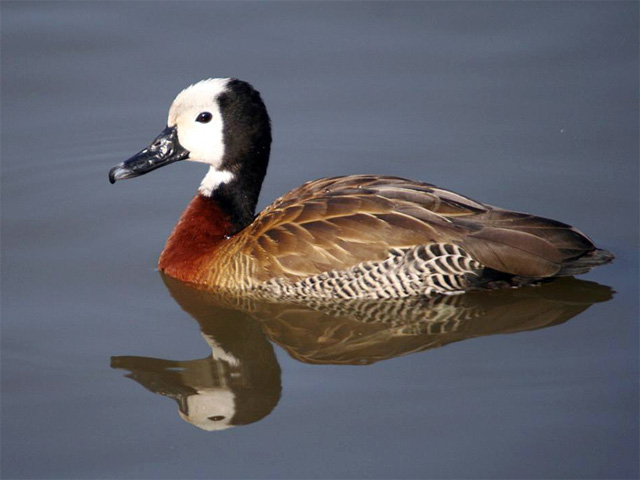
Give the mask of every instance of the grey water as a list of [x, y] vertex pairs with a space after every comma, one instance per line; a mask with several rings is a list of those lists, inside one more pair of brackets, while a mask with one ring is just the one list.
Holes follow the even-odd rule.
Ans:
[[[638, 217], [638, 69], [639, 5], [633, 2], [35, 2], [0, 2], [1, 64], [1, 477], [6, 478], [639, 478]], [[414, 321], [405, 305], [368, 323], [361, 312], [343, 311], [343, 320], [316, 311], [264, 308], [240, 311], [161, 277], [154, 267], [163, 244], [205, 172], [202, 166], [178, 163], [138, 179], [109, 185], [107, 170], [142, 148], [163, 129], [170, 101], [182, 88], [203, 78], [232, 76], [249, 81], [262, 93], [272, 118], [275, 142], [259, 208], [306, 180], [327, 176], [362, 173], [390, 174], [433, 183], [487, 203], [558, 219], [583, 230], [600, 246], [616, 253], [616, 261], [573, 281], [429, 305], [430, 322]], [[195, 419], [197, 404], [223, 406], [226, 412]], [[204, 423], [232, 415], [230, 428], [208, 431]]]

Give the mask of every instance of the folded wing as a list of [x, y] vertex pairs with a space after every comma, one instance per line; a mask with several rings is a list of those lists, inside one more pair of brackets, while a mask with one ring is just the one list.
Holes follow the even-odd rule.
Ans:
[[556, 275], [573, 261], [596, 249], [586, 236], [569, 225], [536, 216], [508, 211], [482, 204], [456, 193], [427, 184], [388, 176], [361, 175], [356, 176], [328, 178], [309, 182], [283, 196], [264, 210], [248, 228], [241, 233], [243, 246], [241, 250], [263, 267], [258, 275], [265, 279], [280, 277], [292, 281], [327, 271], [345, 269], [365, 261], [375, 261], [387, 258], [391, 249], [438, 243], [454, 244], [463, 248], [477, 261], [489, 268], [510, 274], [531, 277], [546, 277]]

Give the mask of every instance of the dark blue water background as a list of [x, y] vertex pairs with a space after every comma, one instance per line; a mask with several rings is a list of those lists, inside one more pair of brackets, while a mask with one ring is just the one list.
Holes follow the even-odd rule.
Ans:
[[[638, 478], [638, 2], [283, 2], [1, 2], [2, 410], [2, 478]], [[220, 432], [205, 432], [181, 420], [174, 401], [148, 391], [110, 366], [111, 356], [131, 355], [183, 360], [206, 357], [211, 350], [200, 334], [200, 327], [171, 297], [154, 267], [165, 240], [205, 171], [203, 166], [180, 164], [111, 187], [106, 179], [109, 168], [144, 147], [164, 126], [168, 107], [175, 94], [191, 82], [214, 76], [234, 76], [254, 83], [267, 102], [274, 128], [272, 159], [260, 201], [261, 208], [292, 187], [321, 176], [358, 173], [394, 174], [434, 183], [488, 203], [547, 216], [576, 225], [617, 256], [616, 262], [583, 277], [616, 290], [613, 300], [598, 303], [564, 324], [530, 332], [482, 337], [365, 366], [316, 366], [296, 361], [279, 346], [274, 347], [281, 370], [282, 397], [271, 413], [258, 422]]]

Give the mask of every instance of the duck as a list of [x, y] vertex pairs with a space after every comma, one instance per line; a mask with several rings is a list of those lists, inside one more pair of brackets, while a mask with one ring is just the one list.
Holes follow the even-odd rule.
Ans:
[[256, 206], [269, 161], [272, 138], [270, 117], [260, 94], [250, 83], [234, 78], [210, 78], [195, 83], [181, 91], [171, 104], [165, 129], [145, 148], [109, 171], [110, 182], [137, 177], [173, 163], [185, 161], [208, 164], [208, 172], [169, 236], [158, 262], [158, 269], [166, 275], [199, 288], [278, 299], [379, 299], [462, 294], [469, 291], [535, 285], [561, 277], [579, 275], [613, 260], [614, 254], [598, 247], [578, 229], [558, 221], [488, 205], [432, 184], [391, 176], [368, 174], [331, 177], [310, 181], [290, 191], [256, 214]]

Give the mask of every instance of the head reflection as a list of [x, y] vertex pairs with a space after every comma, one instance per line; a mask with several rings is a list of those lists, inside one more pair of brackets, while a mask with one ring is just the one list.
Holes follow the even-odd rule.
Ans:
[[236, 411], [235, 395], [231, 389], [214, 388], [214, 389], [203, 390], [199, 391], [195, 394], [186, 397], [186, 402], [180, 402], [180, 408], [179, 413], [181, 418], [191, 424], [207, 431], [223, 430], [235, 426], [231, 423]]
[[272, 346], [261, 331], [260, 326], [246, 316], [232, 310], [218, 308], [212, 311], [212, 306], [198, 298], [199, 291], [184, 291], [188, 298], [181, 297], [194, 310], [186, 310], [198, 319], [209, 314], [215, 315], [206, 322], [200, 322], [203, 337], [211, 349], [211, 355], [197, 360], [178, 361], [147, 357], [121, 356], [112, 357], [111, 367], [130, 371], [126, 376], [134, 380], [151, 392], [171, 398], [177, 402], [180, 417], [188, 423], [207, 431], [223, 430], [231, 427], [253, 423], [268, 415], [278, 403], [281, 390], [281, 372]]

